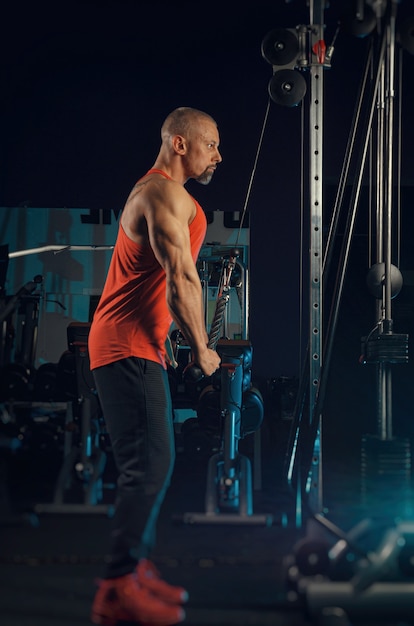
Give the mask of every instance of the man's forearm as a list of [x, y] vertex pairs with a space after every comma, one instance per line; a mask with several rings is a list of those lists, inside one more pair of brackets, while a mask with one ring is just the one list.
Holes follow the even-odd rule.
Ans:
[[208, 339], [205, 326], [205, 322], [203, 314], [202, 294], [201, 285], [191, 280], [184, 279], [180, 281], [171, 281], [167, 289], [167, 301], [170, 311], [175, 323], [185, 337], [194, 354], [195, 358], [206, 349]]

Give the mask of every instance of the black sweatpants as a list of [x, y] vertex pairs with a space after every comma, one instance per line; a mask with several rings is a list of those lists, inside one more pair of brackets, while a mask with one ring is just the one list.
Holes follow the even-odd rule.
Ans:
[[112, 542], [105, 577], [121, 576], [132, 571], [140, 558], [147, 557], [155, 542], [157, 520], [171, 477], [175, 458], [175, 454], [171, 398], [167, 373], [160, 364], [140, 358], [131, 357], [98, 368], [93, 371], [96, 386], [110, 440], [116, 466], [119, 473], [114, 516], [112, 520]]

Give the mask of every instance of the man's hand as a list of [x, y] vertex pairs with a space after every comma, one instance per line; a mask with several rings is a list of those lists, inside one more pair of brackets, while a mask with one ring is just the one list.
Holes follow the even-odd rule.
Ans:
[[205, 352], [198, 356], [197, 363], [200, 367], [202, 371], [205, 376], [210, 376], [219, 368], [221, 360], [217, 352], [208, 348], [207, 348]]

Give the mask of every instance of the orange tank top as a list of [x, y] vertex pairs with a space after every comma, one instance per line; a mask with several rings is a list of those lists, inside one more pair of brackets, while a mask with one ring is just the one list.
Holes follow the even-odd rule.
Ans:
[[[143, 358], [160, 363], [165, 369], [166, 365], [165, 342], [172, 320], [166, 301], [166, 275], [150, 247], [137, 244], [128, 237], [120, 223], [117, 238], [104, 287], [90, 329], [88, 344], [91, 370], [130, 356]], [[205, 214], [197, 201], [193, 199], [196, 206], [196, 215], [189, 226], [192, 255], [195, 263], [205, 237], [207, 224]], [[146, 175], [156, 172], [167, 178], [171, 178], [160, 170], [150, 169]]]

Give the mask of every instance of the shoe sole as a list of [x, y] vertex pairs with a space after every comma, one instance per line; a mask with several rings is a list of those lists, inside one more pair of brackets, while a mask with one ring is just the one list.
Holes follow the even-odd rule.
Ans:
[[[99, 626], [118, 626], [134, 624], [138, 626], [154, 626], [155, 622], [150, 623], [133, 620], [120, 620], [122, 619], [115, 620], [111, 618], [101, 615], [95, 614], [91, 616], [91, 622]], [[182, 616], [178, 621], [171, 622], [171, 621], [160, 623], [162, 622], [158, 622], [156, 626], [173, 626], [185, 620], [185, 611]]]

